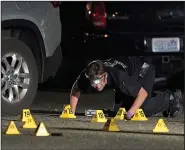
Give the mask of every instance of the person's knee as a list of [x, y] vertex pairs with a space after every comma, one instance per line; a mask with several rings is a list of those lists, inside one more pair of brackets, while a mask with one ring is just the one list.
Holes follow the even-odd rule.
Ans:
[[143, 111], [146, 117], [151, 117], [152, 116], [151, 112], [147, 111], [148, 110], [143, 109]]
[[142, 105], [141, 108], [143, 111], [146, 117], [151, 117], [153, 115], [150, 109], [148, 109], [150, 108], [146, 106], [148, 105]]

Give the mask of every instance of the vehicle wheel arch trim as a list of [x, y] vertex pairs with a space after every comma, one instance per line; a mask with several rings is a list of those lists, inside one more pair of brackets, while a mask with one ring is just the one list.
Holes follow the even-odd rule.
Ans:
[[[28, 20], [22, 19], [12, 19], [10, 20], [5, 20], [1, 22], [1, 29], [5, 29], [11, 27], [26, 27], [30, 29], [35, 33], [38, 38], [39, 42], [39, 45], [41, 49], [41, 57], [42, 61], [41, 59], [42, 64], [41, 77], [40, 81], [44, 80], [43, 79], [44, 67], [44, 60], [46, 57], [46, 52], [44, 43], [41, 32], [40, 31], [36, 24], [35, 24], [32, 22]], [[2, 35], [3, 37], [3, 34]]]
[[41, 32], [40, 31], [36, 24], [35, 24], [32, 22], [28, 20], [22, 19], [13, 19], [9, 20], [5, 20], [1, 22], [1, 29], [11, 27], [18, 27], [16, 26], [23, 27], [27, 27], [33, 31], [37, 36], [39, 41], [40, 49], [41, 47], [41, 52], [43, 57], [46, 57], [46, 53], [44, 43]]

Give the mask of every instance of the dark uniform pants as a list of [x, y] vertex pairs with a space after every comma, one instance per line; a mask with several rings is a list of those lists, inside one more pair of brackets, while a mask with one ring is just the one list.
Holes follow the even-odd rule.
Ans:
[[[151, 65], [147, 73], [144, 78], [139, 77], [138, 81], [142, 86], [148, 93], [148, 97], [145, 100], [141, 107], [147, 117], [151, 116], [157, 113], [164, 112], [162, 111], [168, 110], [169, 106], [169, 98], [170, 96], [168, 92], [162, 92], [159, 94], [153, 95], [152, 90], [153, 92], [153, 88], [155, 77], [155, 68], [152, 66]], [[114, 112], [117, 112], [121, 106], [122, 107], [123, 107], [128, 111], [132, 105], [135, 99], [136, 98], [130, 97], [120, 92], [116, 92], [118, 93], [115, 93], [115, 99]]]

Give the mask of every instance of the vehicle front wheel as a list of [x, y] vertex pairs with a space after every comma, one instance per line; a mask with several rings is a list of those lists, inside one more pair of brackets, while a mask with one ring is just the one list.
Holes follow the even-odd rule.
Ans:
[[24, 108], [29, 108], [29, 107], [32, 103], [35, 97], [37, 91], [38, 81], [38, 71], [35, 58], [34, 57], [30, 49], [26, 44], [21, 41], [20, 40], [9, 37], [10, 38], [6, 38], [2, 39], [1, 66], [1, 94], [2, 114], [5, 115], [19, 115]]

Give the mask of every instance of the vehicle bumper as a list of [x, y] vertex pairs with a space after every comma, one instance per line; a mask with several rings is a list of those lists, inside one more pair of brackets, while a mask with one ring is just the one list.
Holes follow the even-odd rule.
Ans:
[[[90, 33], [86, 32], [88, 33], [84, 33], [84, 42], [87, 46], [92, 48], [91, 51], [97, 49], [99, 49], [98, 50], [100, 54], [100, 49], [105, 52], [103, 49], [106, 49], [106, 53], [110, 51], [110, 54], [114, 49], [114, 53], [118, 55], [149, 55], [152, 53], [152, 55], [161, 55], [170, 54], [168, 53], [156, 53], [152, 52], [151, 40], [154, 37], [179, 37], [181, 45], [180, 46], [180, 52], [176, 52], [176, 53], [183, 54], [184, 52], [184, 44], [183, 46], [184, 38], [184, 33], [177, 34], [171, 33], [166, 34], [160, 33], [146, 33], [148, 34], [140, 33], [130, 33], [132, 32], [126, 33], [127, 32], [119, 33], [104, 32], [94, 33]], [[98, 48], [96, 47], [97, 45], [98, 47]]]
[[49, 77], [54, 77], [56, 74], [58, 70], [62, 63], [62, 52], [60, 44], [55, 51], [52, 56], [48, 57], [47, 56], [44, 60], [44, 66], [42, 79], [41, 83], [42, 82], [46, 81]]
[[[156, 66], [156, 77], [165, 77], [170, 76], [174, 74], [183, 68], [184, 68], [184, 57], [183, 42], [180, 43], [182, 43], [181, 47], [181, 51], [177, 53], [156, 53], [152, 52], [152, 48], [149, 44], [150, 41], [152, 36], [148, 35], [149, 36], [145, 36], [141, 34], [126, 34], [111, 34], [105, 33], [101, 34], [99, 33], [87, 34], [86, 32], [85, 36], [86, 52], [85, 56], [90, 60], [99, 59], [106, 59], [111, 57], [120, 56], [137, 56], [152, 57], [153, 64]], [[174, 37], [181, 37], [184, 41], [184, 37], [180, 35], [174, 35]], [[144, 45], [144, 41], [146, 37], [148, 44]], [[165, 37], [172, 37], [169, 35]]]

